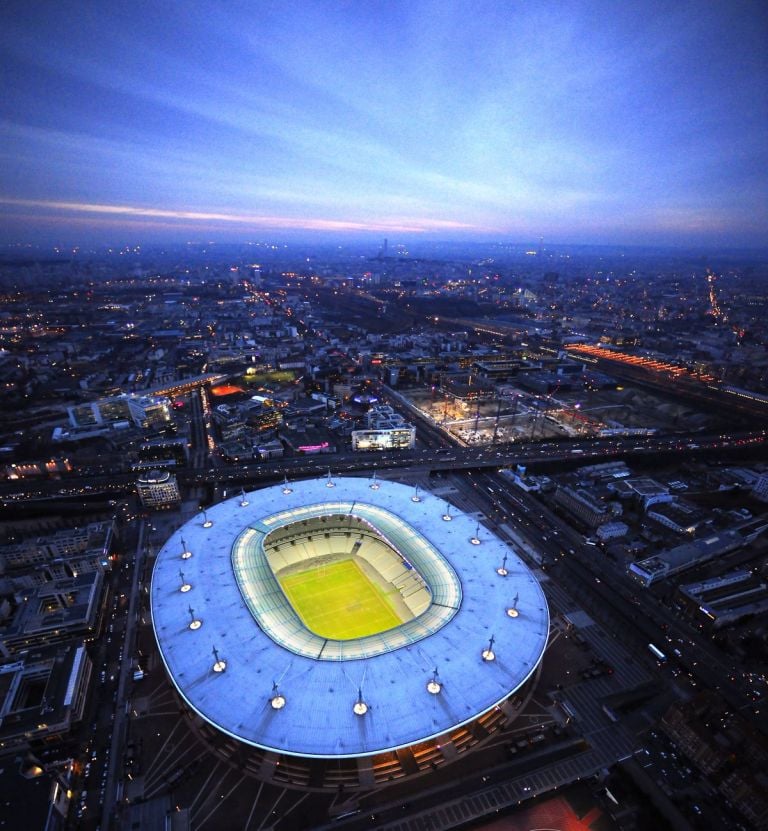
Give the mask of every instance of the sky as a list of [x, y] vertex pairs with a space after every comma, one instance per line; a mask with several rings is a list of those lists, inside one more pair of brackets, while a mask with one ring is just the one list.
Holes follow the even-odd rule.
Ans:
[[5, 0], [0, 6], [0, 243], [106, 244], [196, 240], [245, 241], [302, 235], [388, 238], [393, 243], [419, 238], [499, 240], [721, 247], [764, 247], [768, 240], [768, 9], [762, 0], [636, 0], [632, 3], [579, 0], [356, 0], [348, 2], [141, 0]]

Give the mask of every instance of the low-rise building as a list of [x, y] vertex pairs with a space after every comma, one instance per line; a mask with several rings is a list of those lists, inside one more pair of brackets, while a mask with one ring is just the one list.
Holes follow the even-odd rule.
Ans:
[[719, 786], [720, 793], [736, 807], [750, 823], [756, 831], [766, 831], [768, 827], [768, 777], [764, 771], [743, 766], [724, 777]]
[[649, 506], [646, 514], [647, 518], [666, 528], [668, 528], [681, 535], [692, 536], [706, 524], [713, 519], [709, 512], [684, 500], [675, 499], [674, 501], [656, 502]]
[[318, 427], [302, 427], [302, 429], [288, 430], [281, 431], [280, 437], [295, 454], [312, 455], [328, 453], [334, 453], [336, 449], [335, 442], [336, 438], [329, 430]]
[[630, 565], [629, 570], [630, 575], [646, 587], [657, 581], [684, 571], [735, 550], [752, 541], [760, 534], [768, 528], [768, 519], [755, 519], [736, 527], [718, 532], [703, 538], [693, 540], [672, 548], [646, 559]]
[[82, 642], [67, 645], [43, 646], [30, 649], [24, 653], [0, 664], [0, 754], [27, 749], [33, 741], [54, 739], [67, 733], [73, 724], [82, 719], [93, 666]]
[[404, 425], [399, 427], [365, 430], [353, 430], [351, 435], [352, 441], [352, 449], [358, 451], [370, 451], [411, 449], [415, 448], [416, 432], [415, 427], [411, 425]]
[[409, 423], [389, 405], [375, 405], [368, 410], [365, 415], [367, 429], [352, 430], [351, 437], [353, 450], [368, 451], [375, 451], [395, 449], [411, 449], [415, 448], [416, 432], [415, 427]]
[[649, 477], [637, 477], [622, 480], [621, 486], [632, 493], [646, 511], [653, 505], [671, 501], [675, 498], [670, 494], [668, 487]]
[[82, 527], [59, 530], [51, 534], [27, 539], [0, 547], [0, 571], [18, 588], [28, 588], [54, 580], [67, 579], [96, 571], [104, 572], [110, 570], [112, 553], [116, 539], [116, 529], [113, 521], [90, 523]]
[[605, 523], [597, 528], [595, 534], [602, 543], [613, 539], [618, 539], [624, 537], [629, 531], [629, 527], [623, 522], [615, 521]]
[[34, 588], [18, 598], [10, 619], [0, 630], [0, 655], [9, 656], [45, 645], [69, 641], [73, 638], [90, 639], [96, 635], [101, 625], [103, 590], [103, 573], [96, 571], [69, 578], [50, 581]]
[[118, 422], [127, 421], [142, 429], [161, 430], [171, 422], [170, 409], [170, 401], [164, 396], [122, 394], [92, 402], [69, 407], [68, 414], [70, 425], [74, 428], [102, 426]]
[[282, 458], [284, 454], [284, 448], [282, 444], [279, 440], [275, 439], [271, 441], [259, 444], [254, 455], [258, 455], [259, 458], [263, 460], [278, 458]]
[[609, 521], [616, 515], [621, 513], [621, 508], [618, 504], [605, 502], [587, 490], [568, 486], [559, 486], [556, 490], [553, 497], [555, 504], [585, 524], [588, 528], [595, 528]]
[[689, 614], [714, 628], [718, 628], [734, 623], [747, 616], [761, 614], [768, 611], [768, 586], [758, 573], [747, 570], [740, 570], [726, 575], [680, 586], [678, 590], [682, 603]]
[[171, 507], [178, 504], [182, 500], [176, 476], [167, 470], [159, 470], [155, 469], [140, 476], [137, 481], [136, 488], [142, 504], [146, 507], [154, 509], [161, 509]]
[[763, 502], [768, 502], [768, 472], [764, 472], [758, 477], [754, 483], [750, 494], [755, 498]]
[[717, 741], [714, 733], [701, 719], [703, 704], [696, 702], [681, 702], [673, 704], [664, 715], [661, 721], [661, 726], [666, 733], [678, 746], [683, 753], [704, 773], [708, 775], [714, 773], [724, 766], [728, 760], [729, 746], [723, 741]]

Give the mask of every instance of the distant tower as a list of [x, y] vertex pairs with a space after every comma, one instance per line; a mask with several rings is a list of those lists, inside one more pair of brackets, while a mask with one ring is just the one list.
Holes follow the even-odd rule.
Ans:
[[537, 251], [537, 257], [541, 257], [543, 252], [543, 236], [540, 236]]
[[710, 306], [709, 313], [717, 318], [724, 318], [724, 315], [719, 305], [716, 286], [717, 276], [708, 266], [706, 272], [709, 302]]
[[383, 257], [387, 257], [388, 255], [388, 240], [386, 237], [383, 241], [383, 243], [381, 251], [381, 256]]

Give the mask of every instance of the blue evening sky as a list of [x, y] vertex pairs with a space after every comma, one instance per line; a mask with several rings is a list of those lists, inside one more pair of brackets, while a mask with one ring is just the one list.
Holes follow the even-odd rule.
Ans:
[[317, 232], [372, 234], [401, 242], [425, 234], [438, 239], [495, 239], [632, 244], [768, 245], [768, 7], [762, 0], [576, 1], [435, 0], [273, 1], [8, 0], [0, 5], [0, 241], [103, 242], [200, 239], [249, 240]]

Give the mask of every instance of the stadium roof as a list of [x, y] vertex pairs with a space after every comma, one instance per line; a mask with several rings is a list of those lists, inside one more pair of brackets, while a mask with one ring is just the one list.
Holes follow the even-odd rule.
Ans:
[[[311, 480], [270, 487], [218, 504], [184, 525], [166, 542], [155, 562], [151, 592], [153, 623], [160, 650], [171, 679], [189, 706], [220, 730], [244, 742], [276, 752], [325, 758], [371, 755], [435, 737], [492, 709], [526, 681], [541, 659], [548, 636], [549, 615], [545, 598], [536, 578], [509, 545], [435, 495], [386, 480], [376, 483], [360, 478]], [[312, 635], [295, 618], [294, 632], [302, 647], [272, 639], [250, 611], [259, 587], [240, 593], [242, 540], [252, 540], [288, 515], [376, 515], [377, 510], [396, 522], [445, 556], [459, 587], [455, 592], [447, 580], [439, 591], [459, 607], [443, 617], [426, 612], [416, 620], [377, 636], [384, 649], [356, 649], [356, 641], [344, 642], [343, 651], [330, 649], [326, 661], [311, 652]], [[435, 695], [426, 690], [436, 667], [441, 690]], [[362, 716], [352, 710], [362, 700], [368, 708]], [[435, 622], [426, 627], [410, 626], [424, 619]], [[483, 660], [490, 643], [495, 658]], [[275, 710], [274, 698], [281, 698], [285, 705]], [[265, 595], [264, 605], [271, 610], [273, 599]], [[507, 575], [496, 573], [503, 563]]]

